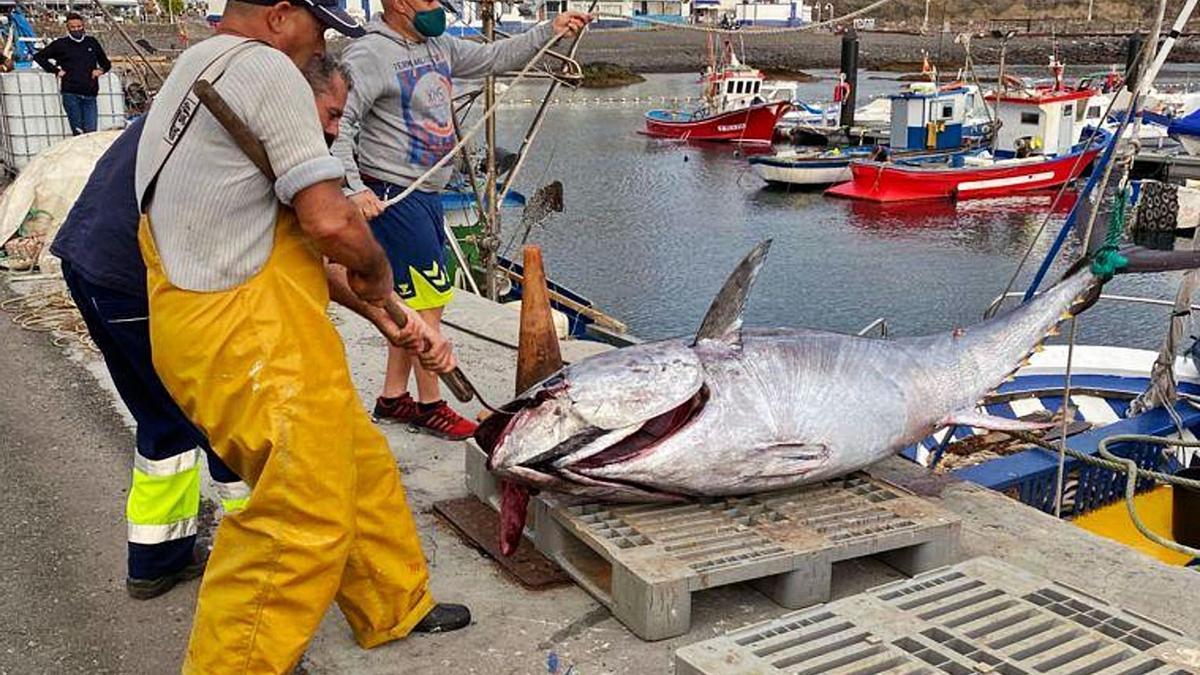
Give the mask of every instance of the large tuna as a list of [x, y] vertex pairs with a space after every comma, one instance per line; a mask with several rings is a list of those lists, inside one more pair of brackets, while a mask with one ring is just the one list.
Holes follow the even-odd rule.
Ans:
[[[1097, 292], [1101, 281], [1083, 266], [1036, 299], [978, 325], [938, 335], [885, 340], [803, 329], [742, 329], [742, 315], [748, 292], [766, 256], [770, 241], [756, 247], [727, 281], [710, 308], [696, 337], [642, 344], [608, 352], [570, 365], [518, 397], [481, 426], [476, 438], [490, 456], [489, 467], [502, 478], [524, 486], [609, 500], [669, 501], [708, 496], [737, 495], [785, 488], [839, 476], [873, 464], [951, 423], [1001, 430], [1039, 426], [979, 414], [975, 405], [1014, 372], [1057, 326]], [[503, 505], [501, 537], [506, 553], [514, 548], [524, 520], [523, 502], [509, 491]]]

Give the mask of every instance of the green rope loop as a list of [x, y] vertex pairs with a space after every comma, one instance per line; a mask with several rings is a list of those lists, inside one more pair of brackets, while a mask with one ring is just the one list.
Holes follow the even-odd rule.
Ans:
[[1124, 230], [1125, 218], [1125, 209], [1128, 199], [1126, 186], [1114, 199], [1113, 207], [1110, 213], [1109, 225], [1104, 243], [1094, 256], [1091, 266], [1092, 273], [1103, 280], [1111, 279], [1117, 271], [1128, 264], [1128, 260], [1118, 252], [1118, 245]]

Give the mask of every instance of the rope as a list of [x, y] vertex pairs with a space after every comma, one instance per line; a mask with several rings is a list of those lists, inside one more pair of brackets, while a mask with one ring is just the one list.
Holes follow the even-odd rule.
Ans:
[[[1002, 291], [1000, 297], [1004, 297], [1011, 291], [1053, 216], [1056, 207], [1069, 187], [1069, 183], [1064, 183], [1058, 190], [1046, 214]], [[1099, 175], [1095, 173], [1089, 179], [1082, 192], [1081, 197], [1072, 208], [1065, 220], [1063, 230], [1069, 230], [1081, 206], [1091, 192]], [[1114, 107], [1118, 97], [1112, 96], [1102, 118], [1107, 119]], [[1087, 147], [1091, 147], [1100, 131], [1097, 127], [1088, 138]], [[1038, 284], [1034, 283], [1027, 292], [1027, 297], [1022, 301], [1026, 301], [1035, 293]], [[1114, 142], [1122, 135], [1124, 127], [1120, 125], [1115, 133]], [[1106, 162], [1112, 151], [1108, 149], [1098, 162]], [[1138, 58], [1146, 53], [1147, 43], [1143, 43]], [[1057, 239], [1052, 246], [1052, 252], [1056, 251], [1061, 244]], [[1066, 233], [1060, 231], [1058, 239], [1065, 240]], [[1081, 154], [1076, 163], [1080, 162], [1085, 155]], [[1039, 269], [1038, 276], [1044, 274], [1043, 270]], [[994, 309], [998, 310], [1001, 305], [997, 304]], [[1049, 268], [1047, 263], [1044, 267]]]
[[58, 288], [54, 290], [18, 295], [0, 302], [0, 309], [12, 315], [10, 320], [21, 328], [29, 331], [50, 333], [52, 343], [59, 347], [63, 347], [73, 342], [91, 351], [97, 351], [85, 324], [72, 299], [64, 288]]
[[535, 65], [550, 49], [560, 39], [561, 34], [556, 33], [546, 42], [525, 66], [515, 77], [504, 92], [494, 99], [490, 107], [485, 108], [480, 118], [458, 141], [455, 146], [442, 156], [438, 161], [400, 193], [382, 203], [386, 206], [391, 206], [405, 199], [421, 186], [435, 173], [442, 168], [455, 157], [460, 150], [469, 143], [495, 113], [499, 106], [522, 79], [528, 75]]
[[1138, 478], [1150, 479], [1160, 483], [1200, 491], [1200, 480], [1189, 479], [1141, 468], [1134, 460], [1115, 455], [1107, 448], [1112, 443], [1144, 443], [1163, 447], [1170, 446], [1200, 448], [1200, 441], [1191, 441], [1136, 434], [1121, 434], [1102, 439], [1097, 446], [1100, 458], [1062, 445], [1055, 445], [1027, 432], [1019, 431], [1005, 431], [1006, 434], [1054, 453], [1064, 452], [1077, 460], [1127, 476], [1125, 499], [1128, 512], [1137, 529], [1145, 536], [1156, 543], [1174, 551], [1200, 559], [1200, 550], [1164, 538], [1150, 530], [1137, 514], [1134, 500]]
[[1092, 273], [1104, 280], [1112, 278], [1118, 269], [1123, 268], [1128, 264], [1128, 260], [1118, 252], [1118, 245], [1124, 229], [1125, 217], [1125, 209], [1128, 197], [1128, 187], [1123, 187], [1115, 198], [1115, 204], [1110, 213], [1109, 225], [1104, 244], [1097, 252], [1094, 257], [1091, 266]]
[[749, 36], [764, 36], [805, 32], [844, 22], [870, 12], [895, 0], [877, 0], [858, 10], [823, 21], [797, 26], [770, 28], [722, 28], [666, 21], [644, 17], [602, 13], [594, 15], [600, 18], [627, 20], [671, 29], [714, 34]]

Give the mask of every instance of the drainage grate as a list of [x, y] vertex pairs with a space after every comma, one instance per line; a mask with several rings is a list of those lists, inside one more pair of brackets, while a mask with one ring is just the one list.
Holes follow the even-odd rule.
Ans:
[[1170, 675], [1200, 672], [1200, 647], [1175, 630], [1105, 603], [1064, 585], [1051, 583], [990, 558], [978, 558], [825, 605], [796, 613], [677, 650], [676, 669], [680, 675], [725, 675], [823, 673], [923, 673], [1029, 675]]

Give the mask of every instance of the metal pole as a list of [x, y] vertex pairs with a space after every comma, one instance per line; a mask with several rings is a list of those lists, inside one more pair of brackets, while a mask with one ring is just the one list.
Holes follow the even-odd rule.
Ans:
[[922, 35], [927, 33], [929, 14], [930, 4], [930, 0], [925, 0], [924, 7], [924, 14], [921, 31]]
[[[500, 233], [498, 219], [496, 161], [496, 135], [495, 114], [487, 117], [485, 131], [486, 135], [485, 194], [486, 208], [485, 235], [481, 244], [485, 273], [485, 285], [487, 298], [494, 301], [498, 300], [497, 283], [497, 251]], [[489, 43], [495, 40], [495, 9], [494, 0], [479, 0], [484, 37]], [[485, 110], [490, 110], [494, 107], [495, 97], [495, 76], [489, 75], [484, 82], [484, 96]]]
[[857, 89], [857, 76], [858, 38], [855, 30], [852, 26], [843, 34], [841, 44], [841, 72], [845, 77], [845, 81], [850, 87], [842, 99], [841, 104], [839, 124], [847, 129], [853, 127]]

